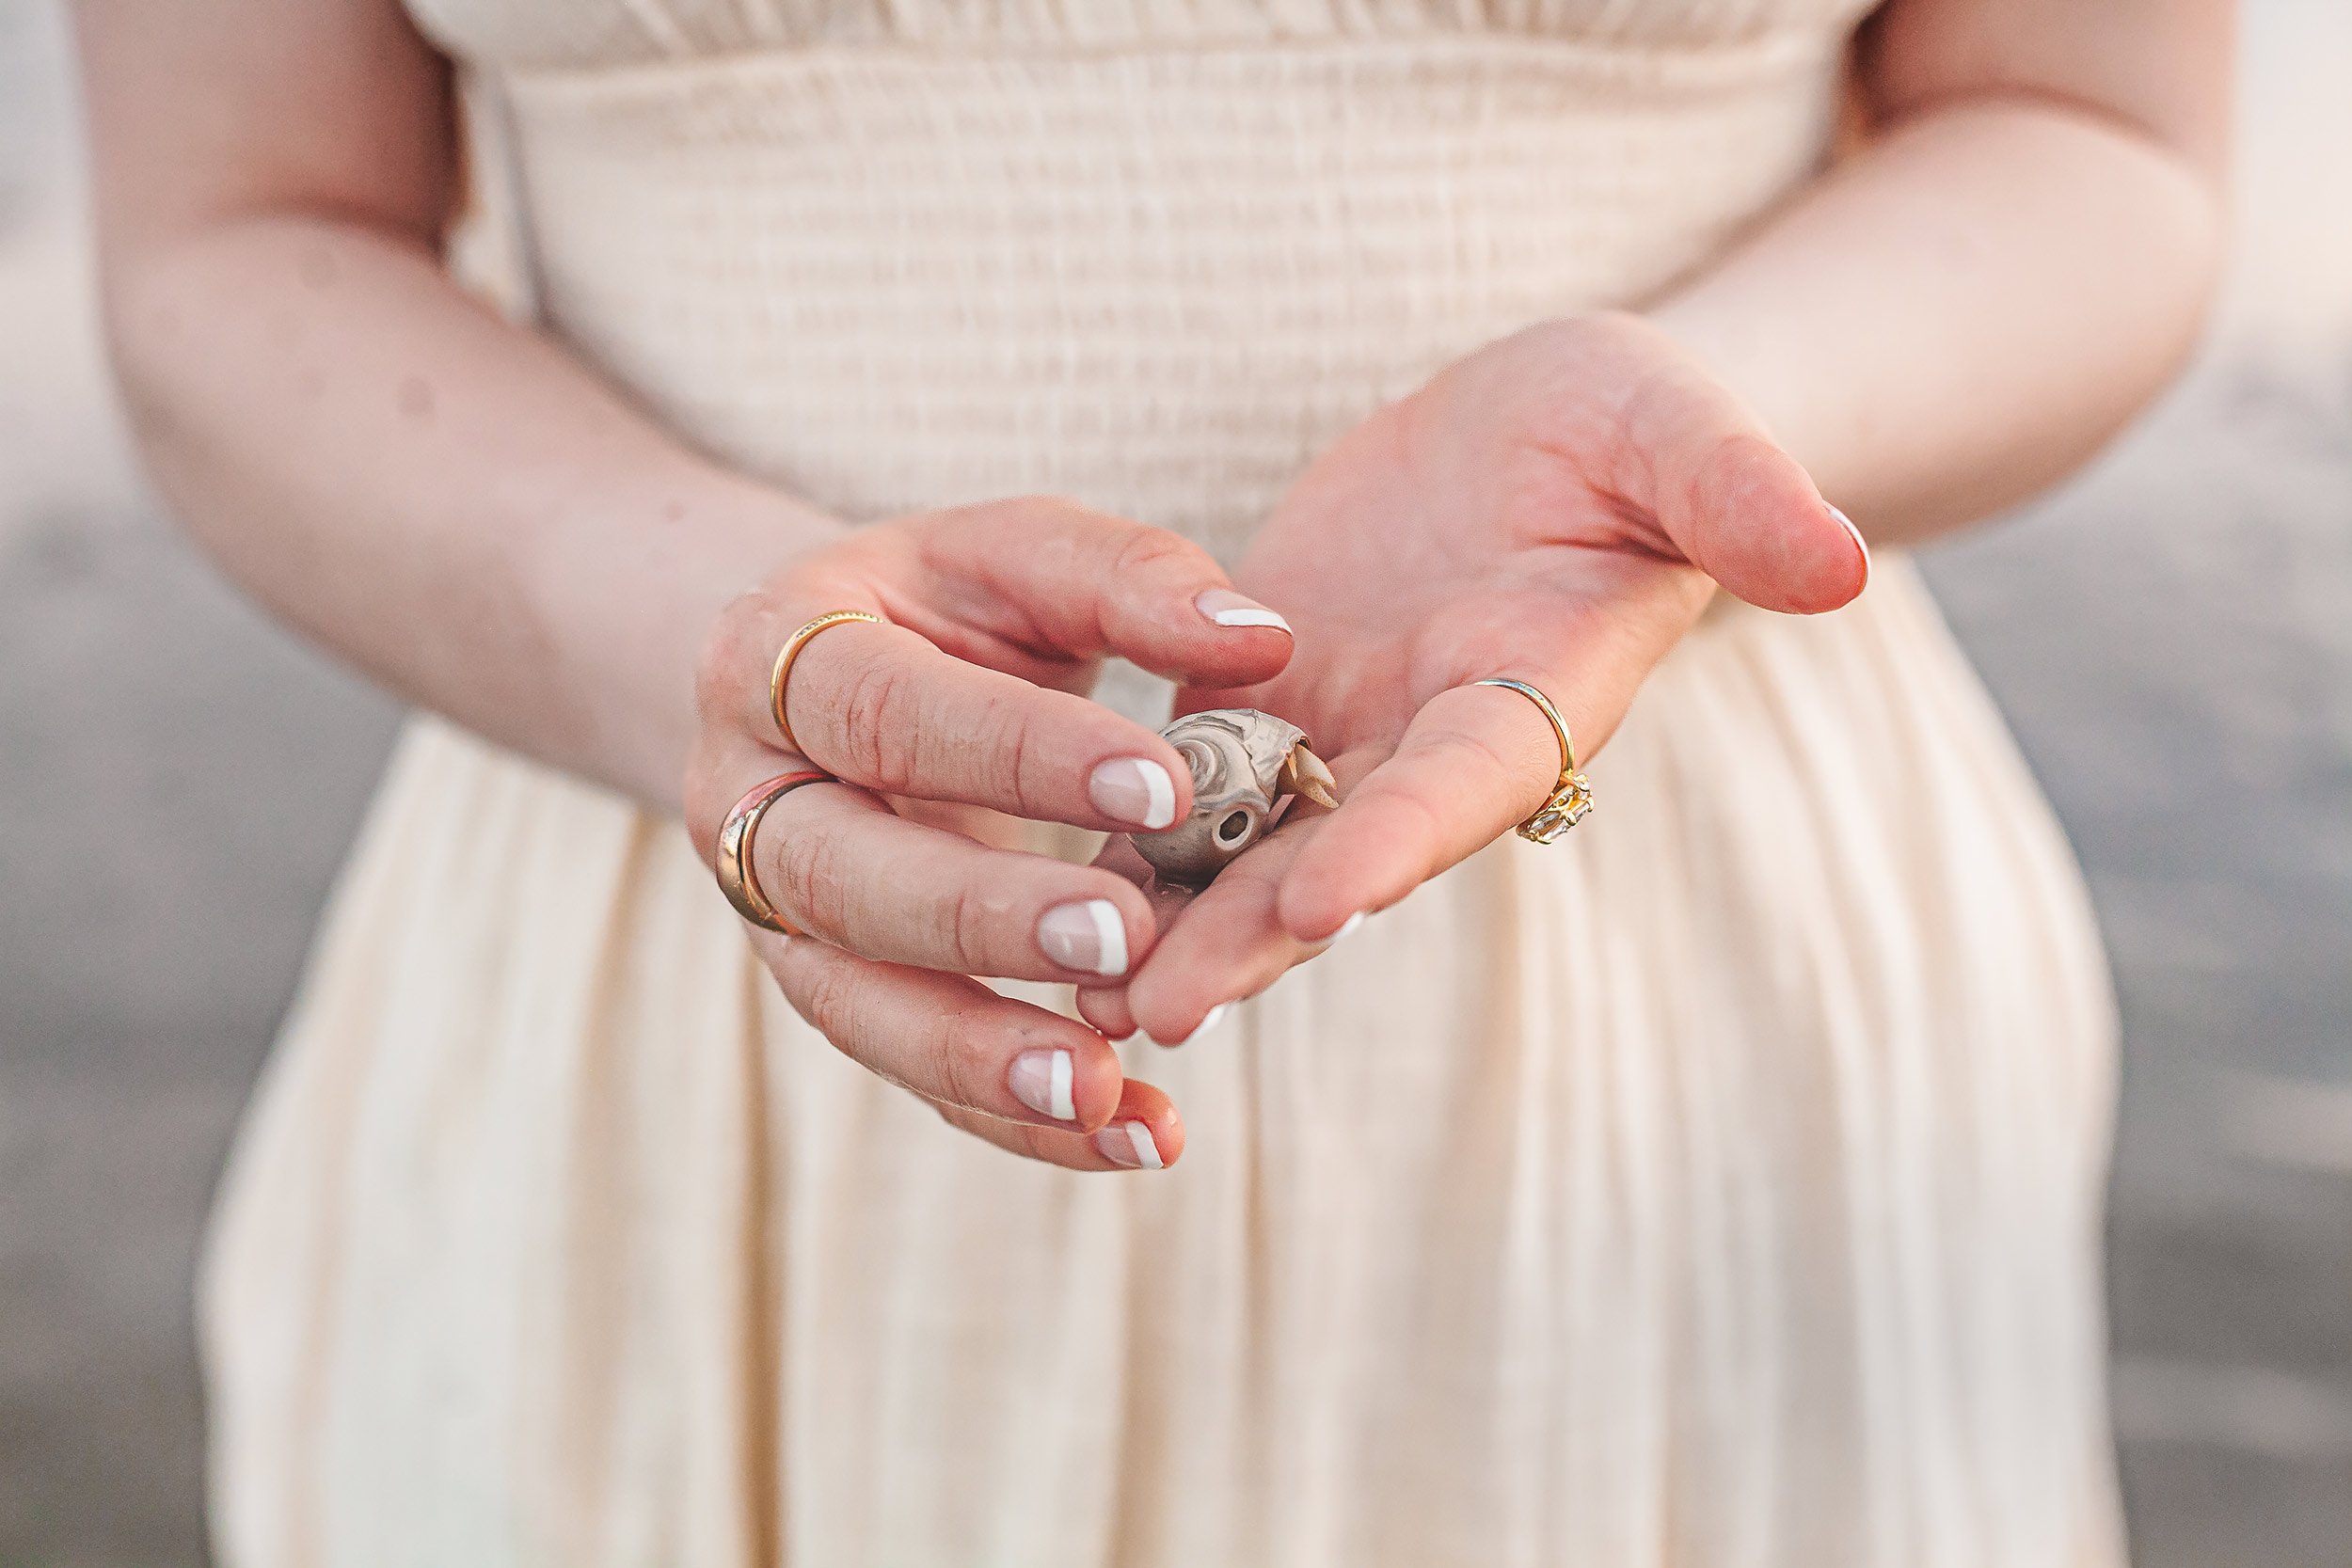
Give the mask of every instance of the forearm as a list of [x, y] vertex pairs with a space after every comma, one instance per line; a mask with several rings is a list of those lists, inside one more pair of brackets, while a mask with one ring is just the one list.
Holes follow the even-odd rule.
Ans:
[[1904, 542], [1978, 519], [2025, 499], [2076, 467], [2164, 386], [2195, 341], [2220, 250], [2220, 200], [2196, 166], [2126, 127], [2051, 101], [1989, 97], [1916, 115], [1834, 169], [1722, 262], [1653, 308], [1650, 316], [1712, 367], [1874, 540]]
[[167, 496], [201, 544], [262, 602], [402, 695], [528, 753], [666, 807], [674, 804], [692, 730], [692, 668], [703, 632], [723, 603], [834, 531], [827, 520], [689, 451], [552, 344], [501, 321], [462, 293], [426, 249], [402, 237], [313, 216], [264, 216], [215, 222], [121, 260], [108, 273], [115, 354], [144, 450]]

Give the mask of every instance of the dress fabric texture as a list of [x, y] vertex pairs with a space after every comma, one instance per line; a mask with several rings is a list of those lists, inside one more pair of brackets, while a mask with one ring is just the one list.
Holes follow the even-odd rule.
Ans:
[[[411, 726], [346, 873], [228, 1176], [202, 1280], [217, 1540], [230, 1568], [438, 1564], [1378, 1568], [1383, 1565], [2060, 1566], [2120, 1561], [2104, 1408], [2097, 1241], [2114, 1072], [2111, 1002], [2081, 882], [2049, 811], [1907, 562], [1886, 558], [1861, 601], [1814, 620], [1720, 605], [1659, 670], [1593, 772], [1600, 809], [1555, 847], [1505, 840], [1425, 887], [1178, 1052], [1121, 1048], [1184, 1112], [1188, 1152], [1167, 1173], [1087, 1177], [1014, 1161], [837, 1055], [782, 1004], [678, 827], [426, 719]], [[1855, 0], [414, 0], [419, 24], [465, 65], [485, 221], [473, 250], [539, 322], [690, 439], [851, 518], [1042, 491], [1184, 531], [1231, 562], [1292, 475], [1354, 420], [1483, 341], [1549, 314], [1648, 298], [1718, 252], [1823, 160]]]

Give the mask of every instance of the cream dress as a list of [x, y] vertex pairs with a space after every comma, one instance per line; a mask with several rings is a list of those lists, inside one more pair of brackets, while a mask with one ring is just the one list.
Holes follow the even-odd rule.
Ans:
[[[782, 1005], [679, 829], [428, 720], [410, 729], [343, 881], [228, 1177], [203, 1283], [218, 1541], [228, 1568], [362, 1564], [1232, 1568], [2113, 1564], [2120, 1556], [2104, 1418], [2097, 1238], [2114, 1067], [2110, 996], [2076, 870], [2008, 736], [1905, 563], [1887, 559], [1861, 602], [1816, 621], [1721, 609], [1660, 669], [1594, 771], [1600, 810], [1557, 847], [1504, 840], [1174, 1052], [1126, 1051], [1184, 1109], [1189, 1151], [1168, 1173], [1084, 1177], [1021, 1162], [962, 1135], [832, 1051]], [[1350, 422], [1482, 341], [1549, 314], [1643, 298], [1705, 261], [1821, 163], [1854, 0], [415, 0], [421, 24], [467, 65], [478, 173], [501, 225], [477, 240], [548, 328], [694, 441], [851, 517], [1041, 490], [1183, 530], [1231, 561], [1291, 475]]]

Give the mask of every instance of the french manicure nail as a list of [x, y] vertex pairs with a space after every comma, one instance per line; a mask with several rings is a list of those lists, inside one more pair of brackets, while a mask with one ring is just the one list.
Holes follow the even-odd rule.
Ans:
[[1223, 627], [1270, 627], [1289, 633], [1291, 629], [1286, 620], [1277, 612], [1237, 593], [1224, 589], [1211, 589], [1197, 596], [1196, 607], [1213, 623]]
[[1037, 928], [1038, 945], [1048, 959], [1064, 968], [1111, 977], [1125, 974], [1130, 958], [1123, 921], [1118, 907], [1108, 899], [1092, 899], [1052, 907], [1040, 919]]
[[1062, 1121], [1075, 1120], [1073, 1087], [1073, 1061], [1069, 1051], [1027, 1051], [1013, 1057], [1007, 1082], [1014, 1097], [1033, 1112]]
[[1094, 1134], [1095, 1147], [1104, 1158], [1123, 1168], [1165, 1169], [1165, 1163], [1148, 1125], [1141, 1121], [1113, 1122]]
[[1356, 932], [1362, 925], [1366, 917], [1365, 911], [1359, 911], [1348, 917], [1324, 942], [1327, 947], [1336, 943]]
[[1222, 1003], [1212, 1007], [1191, 1033], [1182, 1038], [1167, 1043], [1169, 1048], [1183, 1047], [1198, 1039], [1216, 1026], [1229, 1014], [1232, 1004]]
[[1095, 768], [1089, 781], [1089, 797], [1100, 811], [1123, 822], [1154, 831], [1167, 828], [1174, 821], [1176, 797], [1172, 780], [1167, 768], [1152, 759], [1129, 757], [1109, 759]]
[[1844, 528], [1852, 539], [1862, 557], [1864, 571], [1864, 582], [1867, 587], [1871, 568], [1871, 556], [1867, 543], [1858, 527], [1840, 510], [1835, 506], [1824, 503], [1831, 516]]

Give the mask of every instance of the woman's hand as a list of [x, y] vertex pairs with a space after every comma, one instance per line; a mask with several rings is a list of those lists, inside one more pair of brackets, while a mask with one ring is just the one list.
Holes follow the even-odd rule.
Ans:
[[[685, 789], [689, 828], [707, 858], [729, 807], [762, 782], [812, 764], [843, 781], [793, 789], [766, 814], [751, 859], [762, 892], [806, 941], [760, 932], [755, 942], [794, 1006], [848, 1055], [931, 1101], [948, 1119], [1013, 1150], [1082, 1170], [1172, 1163], [1184, 1139], [1172, 1104], [1155, 1088], [1124, 1081], [1115, 1053], [1089, 1027], [992, 991], [972, 975], [1097, 984], [1126, 974], [1154, 944], [1154, 919], [1144, 895], [1117, 874], [980, 843], [992, 812], [1113, 832], [1164, 826], [1190, 806], [1190, 780], [1177, 752], [1153, 733], [1080, 696], [1107, 653], [1196, 687], [1269, 679], [1289, 657], [1290, 636], [1234, 593], [1209, 556], [1179, 536], [1047, 499], [1025, 499], [924, 515], [850, 533], [803, 558], [723, 612], [705, 648], [697, 692], [702, 723]], [[847, 623], [818, 633], [793, 661], [784, 700], [797, 752], [787, 752], [771, 709], [770, 673], [786, 640], [814, 616], [843, 608], [878, 612], [887, 624]]]
[[[1141, 1025], [1158, 1039], [1183, 1039], [1217, 1003], [1253, 993], [1329, 941], [1354, 914], [1384, 908], [1524, 820], [1554, 787], [1562, 761], [1553, 731], [1522, 694], [1470, 684], [1486, 676], [1512, 676], [1543, 689], [1568, 719], [1582, 764], [1610, 737], [1644, 677], [1696, 620], [1717, 585], [1775, 611], [1814, 612], [1838, 608], [1863, 590], [1869, 563], [1860, 537], [1734, 398], [1661, 332], [1635, 317], [1603, 314], [1540, 325], [1475, 353], [1346, 435], [1308, 470], [1276, 510], [1234, 576], [1243, 589], [1282, 610], [1297, 632], [1297, 654], [1275, 678], [1233, 687], [1200, 681], [1180, 693], [1178, 708], [1255, 705], [1301, 724], [1340, 778], [1344, 803], [1333, 814], [1298, 810], [1186, 907], [1128, 984], [1082, 991], [1081, 1010], [1116, 1038]], [[1099, 863], [1141, 879], [1145, 870], [1130, 846], [1116, 842]], [[1183, 894], [1152, 890], [1163, 922], [1187, 901]]]

